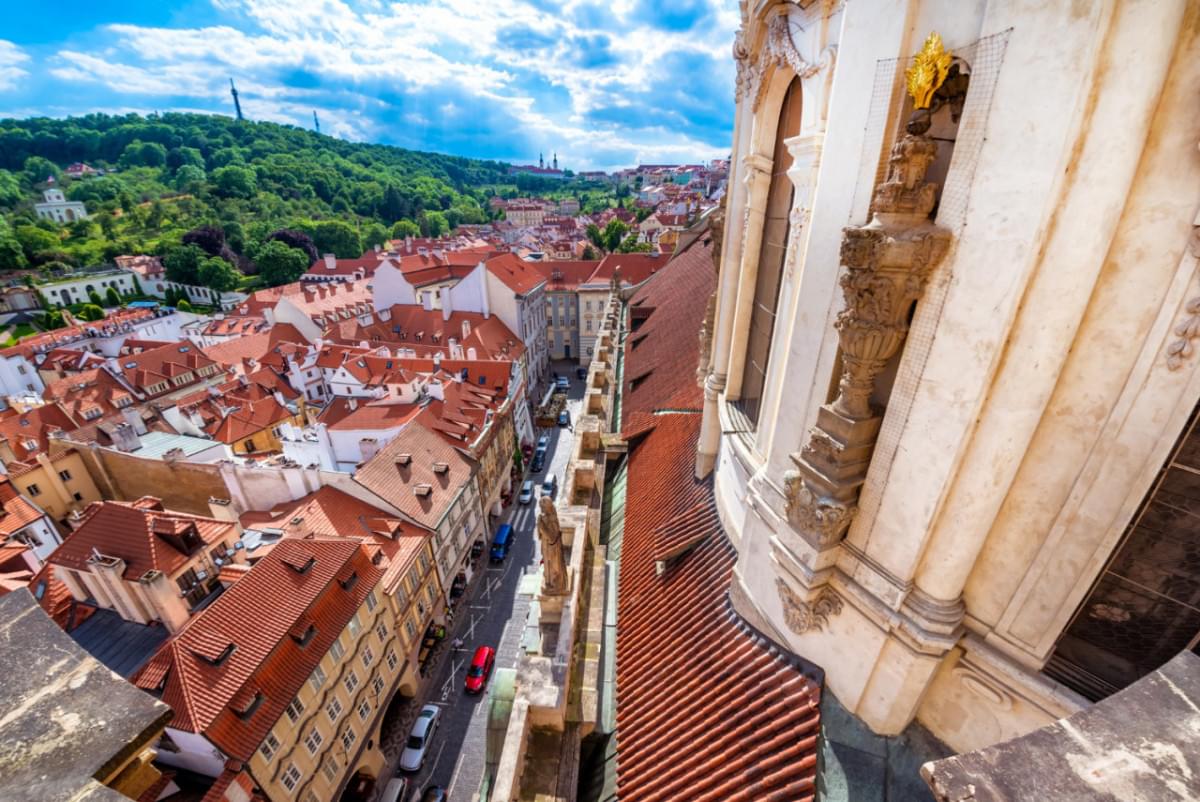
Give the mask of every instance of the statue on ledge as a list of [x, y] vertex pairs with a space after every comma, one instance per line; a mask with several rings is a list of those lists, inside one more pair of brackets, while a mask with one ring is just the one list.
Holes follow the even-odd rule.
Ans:
[[543, 562], [543, 576], [542, 591], [543, 595], [561, 595], [567, 592], [567, 580], [561, 528], [553, 501], [549, 496], [542, 496], [539, 502], [539, 511], [537, 521], [537, 532], [541, 546]]

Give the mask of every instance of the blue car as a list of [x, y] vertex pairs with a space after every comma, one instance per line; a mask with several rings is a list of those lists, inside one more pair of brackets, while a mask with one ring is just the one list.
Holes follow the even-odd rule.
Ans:
[[559, 426], [569, 426], [571, 421], [570, 420], [570, 416], [568, 411], [564, 409], [559, 414], [557, 422]]
[[565, 392], [569, 390], [569, 379], [564, 376], [559, 376], [556, 380], [556, 389], [559, 391]]

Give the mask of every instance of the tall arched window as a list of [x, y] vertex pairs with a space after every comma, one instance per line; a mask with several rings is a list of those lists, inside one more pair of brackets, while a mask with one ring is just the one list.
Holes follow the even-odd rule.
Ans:
[[758, 270], [747, 344], [747, 350], [741, 392], [741, 408], [751, 423], [757, 427], [769, 360], [782, 274], [788, 246], [789, 222], [794, 187], [787, 174], [793, 159], [784, 141], [800, 133], [801, 81], [795, 77], [788, 88], [781, 109], [775, 137], [772, 172], [768, 194], [758, 264]]

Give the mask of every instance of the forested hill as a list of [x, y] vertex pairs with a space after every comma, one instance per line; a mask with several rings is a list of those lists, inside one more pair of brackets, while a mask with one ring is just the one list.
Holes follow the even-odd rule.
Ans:
[[[372, 244], [395, 227], [435, 234], [459, 224], [487, 221], [489, 186], [513, 181], [501, 163], [406, 150], [390, 146], [349, 142], [295, 127], [202, 114], [168, 113], [150, 116], [97, 114], [65, 119], [0, 120], [0, 269], [10, 269], [52, 260], [80, 266], [108, 261], [117, 253], [154, 252], [178, 242], [183, 233], [199, 226], [219, 226], [236, 252], [248, 253], [274, 229], [312, 230], [317, 220], [338, 220], [356, 229], [357, 245]], [[34, 220], [33, 208], [50, 175], [71, 199], [85, 202], [92, 219], [54, 232]], [[71, 180], [64, 175], [65, 166], [82, 161], [106, 174]], [[47, 249], [48, 239], [29, 230], [35, 225], [60, 241]]]

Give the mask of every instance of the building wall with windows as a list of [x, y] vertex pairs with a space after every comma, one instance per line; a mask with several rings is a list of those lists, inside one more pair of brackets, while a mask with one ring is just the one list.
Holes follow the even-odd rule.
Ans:
[[380, 750], [379, 728], [384, 712], [408, 670], [403, 657], [407, 635], [396, 605], [384, 598], [378, 586], [368, 596], [249, 761], [247, 770], [270, 799], [296, 799], [302, 802], [320, 802], [338, 798], [347, 781], [360, 769], [378, 777], [387, 760]]
[[45, 454], [37, 454], [32, 460], [10, 473], [10, 478], [21, 494], [41, 507], [56, 521], [66, 522], [73, 513], [85, 509], [87, 505], [103, 498], [84, 461], [77, 451], [71, 449], [56, 454], [52, 457]]
[[[1091, 704], [1200, 638], [1188, 591], [1200, 578], [1167, 508], [1190, 508], [1191, 422], [1200, 397], [1200, 361], [1193, 356], [1200, 197], [1197, 8], [1180, 0], [1135, 7], [1105, 3], [1082, 7], [914, 0], [888, 5], [762, 3], [745, 7], [735, 46], [738, 74], [734, 141], [718, 284], [701, 372], [707, 396], [696, 473], [713, 477], [722, 520], [739, 553], [732, 595], [737, 611], [781, 644], [824, 668], [828, 691], [879, 735], [895, 735], [917, 719], [955, 750], [971, 750], [1030, 731]], [[954, 65], [926, 117], [905, 93], [904, 74], [932, 30], [939, 32]], [[1132, 51], [1146, 54], [1136, 74], [1108, 69]]]

